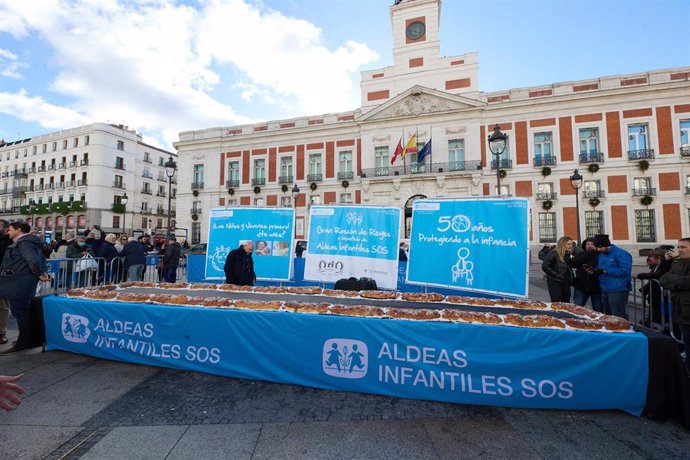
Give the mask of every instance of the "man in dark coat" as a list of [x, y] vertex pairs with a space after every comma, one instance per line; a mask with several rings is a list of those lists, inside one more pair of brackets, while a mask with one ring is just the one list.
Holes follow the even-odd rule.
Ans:
[[171, 283], [175, 283], [176, 279], [176, 272], [179, 265], [179, 261], [181, 253], [181, 248], [174, 235], [169, 235], [167, 239], [168, 243], [163, 256], [162, 255], [163, 271], [163, 278], [165, 282]]
[[19, 331], [19, 336], [15, 346], [1, 353], [9, 353], [33, 347], [34, 339], [31, 335], [31, 301], [35, 294], [38, 281], [49, 281], [46, 261], [41, 249], [44, 243], [38, 238], [29, 234], [31, 230], [30, 226], [23, 222], [14, 222], [9, 224], [8, 233], [13, 242], [6, 250], [0, 269], [0, 298], [9, 300], [9, 305], [13, 315], [17, 320]]
[[139, 242], [135, 238], [131, 237], [120, 253], [120, 257], [124, 257], [124, 270], [127, 272], [127, 281], [142, 281], [146, 260], [146, 256], [143, 245]]
[[598, 312], [603, 312], [603, 308], [600, 293], [599, 278], [595, 271], [598, 260], [598, 253], [593, 238], [586, 238], [582, 243], [582, 247], [583, 251], [569, 259], [565, 262], [575, 270], [573, 302], [578, 305], [582, 306], [586, 305], [588, 298], [591, 299], [591, 304], [593, 309]]
[[[7, 343], [6, 330], [9, 317], [9, 305], [8, 301], [4, 299], [0, 299], [0, 345]], [[12, 243], [12, 239], [7, 234], [7, 230], [10, 223], [6, 220], [0, 219], [0, 265], [2, 261], [6, 250]]]
[[224, 270], [226, 277], [226, 283], [237, 285], [253, 285], [256, 278], [253, 266], [253, 261], [252, 257], [253, 245], [252, 241], [245, 241], [240, 247], [229, 252], [224, 266]]
[[665, 251], [657, 249], [649, 254], [646, 261], [649, 268], [649, 272], [643, 273], [639, 273], [636, 277], [641, 280], [651, 280], [644, 283], [640, 290], [645, 303], [649, 308], [649, 317], [644, 317], [644, 324], [651, 327], [651, 322], [661, 323], [661, 303], [662, 291], [661, 286], [658, 281], [661, 277], [670, 270], [671, 264], [671, 260], [665, 260]]
[[666, 251], [666, 259], [675, 259], [669, 271], [665, 274], [661, 276], [659, 280], [663, 288], [671, 290], [672, 306], [672, 316], [674, 324], [678, 324], [681, 330], [683, 343], [685, 350], [685, 363], [686, 369], [690, 374], [690, 238], [683, 238], [678, 241], [677, 251]]

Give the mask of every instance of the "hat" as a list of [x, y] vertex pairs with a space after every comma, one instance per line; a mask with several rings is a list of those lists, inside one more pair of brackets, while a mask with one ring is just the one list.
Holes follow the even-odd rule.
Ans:
[[611, 243], [608, 235], [606, 234], [600, 234], [594, 236], [594, 245], [597, 247], [610, 247]]
[[176, 236], [174, 234], [170, 234], [167, 236], [167, 240], [176, 240]]

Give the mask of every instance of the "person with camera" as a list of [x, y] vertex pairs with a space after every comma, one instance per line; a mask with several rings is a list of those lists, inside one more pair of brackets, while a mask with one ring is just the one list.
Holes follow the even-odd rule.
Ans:
[[603, 309], [605, 314], [613, 315], [628, 319], [627, 306], [629, 293], [632, 287], [632, 254], [612, 244], [607, 234], [600, 234], [594, 236], [594, 243], [599, 253], [597, 267], [593, 270], [599, 277]]
[[567, 261], [568, 265], [575, 270], [573, 301], [576, 305], [585, 306], [589, 298], [591, 305], [594, 310], [598, 312], [603, 312], [603, 308], [601, 300], [599, 278], [595, 271], [598, 263], [598, 253], [594, 244], [593, 238], [586, 238], [582, 243], [582, 251]]
[[659, 278], [662, 287], [671, 291], [672, 309], [672, 315], [673, 323], [679, 326], [685, 351], [685, 364], [686, 370], [690, 375], [690, 238], [682, 238], [678, 242], [676, 251], [672, 250], [666, 251], [665, 256], [666, 260], [673, 260], [671, 267], [668, 272]]

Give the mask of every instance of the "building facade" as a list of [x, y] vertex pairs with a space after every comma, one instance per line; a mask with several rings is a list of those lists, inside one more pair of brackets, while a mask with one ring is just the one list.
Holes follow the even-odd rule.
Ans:
[[[0, 142], [0, 215], [5, 220], [25, 220], [43, 231], [50, 230], [56, 239], [68, 232], [83, 230], [93, 224], [98, 224], [106, 231], [120, 232], [149, 231], [167, 226], [167, 200], [169, 184], [164, 165], [168, 158], [176, 154], [145, 144], [139, 134], [125, 126], [96, 123], [90, 125], [54, 132], [12, 142]], [[176, 184], [172, 188], [174, 198]], [[127, 204], [122, 202], [126, 194]]]
[[[176, 146], [180, 160], [180, 180], [192, 188], [179, 194], [179, 224], [192, 229], [192, 242], [207, 241], [209, 206], [283, 206], [296, 208], [296, 238], [308, 235], [308, 211], [311, 204], [350, 203], [399, 206], [406, 212], [401, 238], [410, 235], [412, 201], [424, 197], [464, 197], [502, 194], [528, 198], [531, 203], [531, 243], [533, 250], [556, 241], [562, 234], [577, 238], [578, 210], [581, 237], [608, 232], [615, 243], [634, 251], [671, 242], [690, 232], [690, 68], [668, 69], [487, 93], [479, 91], [477, 53], [441, 58], [439, 42], [440, 0], [401, 0], [390, 7], [394, 63], [392, 67], [362, 72], [362, 106], [355, 111], [180, 133]], [[497, 124], [508, 137], [507, 148], [499, 157], [491, 154], [486, 140]], [[583, 176], [580, 190], [573, 187], [570, 178], [576, 170]], [[431, 141], [430, 154], [419, 163], [417, 153]], [[405, 147], [412, 138], [411, 151], [396, 157], [398, 145]], [[301, 191], [294, 203], [291, 191], [295, 183]]]

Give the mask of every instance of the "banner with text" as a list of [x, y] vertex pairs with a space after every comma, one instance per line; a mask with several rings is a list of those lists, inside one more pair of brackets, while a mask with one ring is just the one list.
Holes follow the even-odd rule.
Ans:
[[469, 198], [448, 200], [438, 199], [418, 200], [414, 202], [407, 279], [408, 283], [443, 287], [501, 295], [524, 297], [528, 296], [529, 270], [529, 203], [527, 199], [515, 198]]
[[400, 209], [389, 207], [339, 206], [312, 206], [310, 212], [308, 256], [305, 263], [305, 279], [324, 282], [334, 282], [343, 278], [370, 278], [375, 279], [379, 288], [396, 289], [397, 282], [399, 231], [401, 215]]
[[351, 317], [273, 311], [267, 312], [134, 304], [75, 299], [53, 296], [44, 299], [47, 350], [58, 349], [108, 359], [195, 371], [234, 377], [303, 385], [319, 388], [459, 403], [514, 407], [588, 410], [601, 409], [620, 409], [639, 416], [645, 404], [648, 378], [648, 339], [640, 333], [607, 333]]
[[252, 256], [257, 279], [270, 280], [289, 280], [291, 276], [292, 260], [294, 210], [290, 208], [212, 208], [210, 214], [207, 254], [205, 269], [205, 278], [211, 280], [226, 279], [223, 268], [228, 254], [231, 250], [238, 248], [244, 241], [252, 241], [254, 248]]

